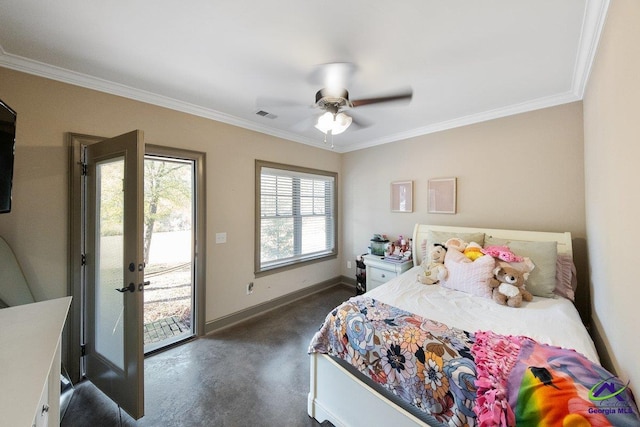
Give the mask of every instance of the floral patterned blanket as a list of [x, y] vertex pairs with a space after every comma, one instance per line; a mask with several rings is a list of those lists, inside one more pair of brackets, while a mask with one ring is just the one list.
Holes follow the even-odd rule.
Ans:
[[380, 384], [403, 400], [435, 418], [439, 423], [454, 426], [475, 425], [475, 414], [473, 410], [476, 397], [476, 369], [471, 353], [473, 338], [472, 334], [416, 315], [363, 296], [357, 296], [342, 304], [329, 313], [324, 323], [311, 342], [309, 352], [325, 353], [343, 359], [375, 382]]
[[388, 305], [362, 295], [352, 298], [331, 311], [310, 344], [309, 352], [325, 353], [345, 360], [366, 376], [424, 413], [431, 425], [462, 426], [553, 426], [557, 425], [586, 426], [640, 426], [638, 410], [628, 385], [576, 351], [542, 344], [523, 336], [506, 336], [484, 331], [469, 333]]

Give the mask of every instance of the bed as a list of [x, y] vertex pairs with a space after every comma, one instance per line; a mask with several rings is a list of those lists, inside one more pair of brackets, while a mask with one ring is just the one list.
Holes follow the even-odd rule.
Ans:
[[[605, 423], [607, 416], [615, 418], [614, 425], [638, 425], [638, 410], [628, 387], [600, 367], [597, 352], [572, 302], [548, 289], [536, 289], [537, 296], [519, 308], [503, 306], [486, 297], [440, 285], [422, 285], [416, 279], [430, 244], [454, 236], [466, 241], [477, 241], [482, 234], [482, 245], [489, 243], [507, 244], [535, 257], [538, 277], [530, 282], [536, 287], [552, 256], [554, 280], [561, 280], [559, 259], [572, 259], [572, 234], [441, 226], [416, 224], [413, 236], [414, 267], [400, 276], [360, 296], [351, 299], [332, 311], [310, 345], [310, 391], [308, 395], [308, 414], [319, 421], [329, 421], [336, 426], [389, 425], [395, 426], [514, 425], [517, 412], [518, 420], [527, 419], [520, 413], [532, 411], [530, 402], [546, 393], [545, 399], [551, 403], [560, 377], [570, 380], [577, 370], [602, 378], [602, 384], [594, 380], [582, 378], [581, 399], [571, 400], [583, 403], [582, 412]], [[390, 328], [403, 324], [405, 329], [392, 331], [376, 325], [366, 344], [348, 334], [350, 326], [344, 324], [358, 316], [366, 322]], [[433, 367], [443, 375], [443, 360], [447, 360], [448, 389], [441, 392], [440, 376], [431, 383], [428, 377], [409, 378], [407, 372], [416, 372], [433, 362], [425, 353], [440, 361]], [[405, 333], [410, 325], [420, 325], [422, 335], [416, 344], [392, 345], [394, 335]], [[412, 394], [416, 383], [428, 388], [428, 399]], [[525, 384], [525, 380], [540, 382], [543, 386], [517, 389], [512, 382]], [[406, 365], [396, 370], [390, 355], [394, 350]], [[550, 411], [542, 404], [537, 413], [527, 415], [531, 421]], [[586, 385], [591, 385], [589, 407], [584, 406]], [[377, 368], [362, 366], [364, 360], [376, 360]], [[543, 367], [542, 357], [552, 361], [550, 371]], [[563, 269], [565, 285], [571, 279]], [[438, 411], [445, 401], [452, 406]], [[410, 362], [408, 353], [417, 360]], [[331, 336], [331, 327], [338, 330]]]

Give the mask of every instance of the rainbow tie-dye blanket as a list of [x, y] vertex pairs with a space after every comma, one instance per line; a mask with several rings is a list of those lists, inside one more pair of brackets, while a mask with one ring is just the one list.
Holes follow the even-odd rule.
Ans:
[[506, 336], [488, 332], [477, 332], [472, 350], [477, 370], [477, 397], [474, 409], [480, 426], [562, 426], [571, 427], [594, 426], [640, 426], [638, 410], [628, 387], [606, 370], [575, 351], [542, 344], [523, 336]]

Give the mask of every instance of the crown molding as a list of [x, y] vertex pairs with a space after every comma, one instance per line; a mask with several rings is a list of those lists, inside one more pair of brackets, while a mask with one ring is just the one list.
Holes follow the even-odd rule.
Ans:
[[0, 44], [0, 66], [6, 68], [49, 79], [138, 101], [213, 120], [280, 138], [302, 143], [320, 148], [326, 148], [321, 141], [304, 138], [292, 133], [271, 128], [215, 110], [136, 88], [44, 63], [26, 58], [6, 52]]
[[574, 92], [579, 99], [583, 99], [593, 63], [595, 59], [601, 34], [604, 27], [609, 6], [611, 0], [588, 0], [585, 6], [585, 10], [582, 29], [580, 36], [579, 46], [574, 71], [572, 86]]
[[411, 138], [483, 122], [523, 113], [574, 102], [580, 100], [572, 90], [562, 94], [549, 96], [483, 112], [441, 122], [431, 124], [427, 126], [418, 128], [386, 137], [383, 139], [372, 140], [362, 144], [351, 145], [341, 152], [348, 152]]

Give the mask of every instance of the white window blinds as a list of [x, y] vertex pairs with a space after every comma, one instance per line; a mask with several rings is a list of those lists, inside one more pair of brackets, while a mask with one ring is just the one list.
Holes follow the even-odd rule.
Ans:
[[335, 189], [336, 183], [335, 174], [310, 172], [285, 168], [259, 165], [259, 187], [260, 195], [259, 218], [259, 255], [260, 263], [258, 271], [262, 271], [307, 260], [335, 254]]

